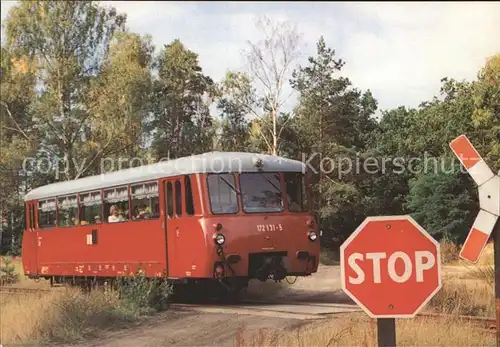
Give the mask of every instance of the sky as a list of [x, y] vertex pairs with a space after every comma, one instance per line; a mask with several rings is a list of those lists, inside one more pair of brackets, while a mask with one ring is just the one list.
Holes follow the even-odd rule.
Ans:
[[[141, 34], [151, 34], [157, 51], [178, 37], [191, 50], [199, 54], [199, 60], [204, 72], [217, 81], [222, 80], [227, 70], [244, 70], [246, 66], [242, 51], [247, 47], [247, 40], [254, 42], [263, 38], [254, 24], [258, 16], [265, 15], [274, 21], [290, 21], [295, 22], [302, 38], [301, 56], [297, 63], [304, 63], [309, 55], [315, 54], [315, 44], [322, 34], [327, 44], [335, 50], [337, 56], [346, 62], [342, 74], [350, 79], [354, 87], [364, 90], [370, 89], [379, 103], [379, 109], [384, 110], [400, 106], [417, 107], [421, 101], [428, 100], [439, 93], [441, 77], [450, 77], [460, 80], [473, 80], [488, 57], [500, 52], [500, 2], [458, 2], [452, 3], [436, 2], [380, 3], [346, 2], [209, 2], [112, 1], [102, 3], [106, 6], [110, 5], [127, 14], [128, 29]], [[1, 18], [3, 22], [9, 9], [15, 2], [1, 0]], [[292, 100], [287, 103], [286, 108], [293, 104]]]

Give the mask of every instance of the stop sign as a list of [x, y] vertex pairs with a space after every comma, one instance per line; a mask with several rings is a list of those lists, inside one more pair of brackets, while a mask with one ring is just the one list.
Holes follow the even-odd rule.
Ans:
[[433, 238], [410, 216], [389, 216], [387, 217], [368, 217], [340, 247], [341, 273], [342, 289], [370, 316], [374, 318], [411, 318], [438, 292], [442, 285], [441, 278], [441, 267], [439, 243]]

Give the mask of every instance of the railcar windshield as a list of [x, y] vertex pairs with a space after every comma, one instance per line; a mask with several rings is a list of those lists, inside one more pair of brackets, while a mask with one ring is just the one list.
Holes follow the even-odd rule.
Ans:
[[280, 212], [284, 210], [280, 177], [280, 173], [244, 173], [240, 175], [240, 183], [242, 196], [243, 210], [248, 213], [269, 212]]
[[281, 212], [285, 209], [284, 199], [286, 199], [288, 206], [288, 212], [309, 212], [309, 205], [304, 175], [299, 172], [285, 172], [283, 175], [285, 186], [285, 191], [283, 192], [280, 173], [250, 172], [238, 175], [240, 192], [236, 184], [234, 175], [229, 173], [219, 174], [209, 174], [207, 180], [211, 211], [215, 214], [231, 214], [238, 213], [239, 209], [238, 204], [239, 197], [241, 197], [241, 204], [245, 213], [264, 213]]
[[235, 180], [233, 174], [210, 174], [207, 178], [211, 209], [213, 214], [238, 213], [237, 191], [235, 185]]

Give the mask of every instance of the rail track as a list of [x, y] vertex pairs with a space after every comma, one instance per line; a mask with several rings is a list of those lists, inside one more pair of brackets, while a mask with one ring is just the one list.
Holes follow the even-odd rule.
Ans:
[[21, 288], [15, 287], [1, 286], [0, 289], [0, 295], [8, 294], [9, 295], [18, 295], [39, 294], [45, 294], [53, 292], [54, 291], [50, 289], [40, 288]]
[[[304, 300], [282, 300], [284, 299], [270, 300], [243, 299], [233, 303], [219, 303], [207, 302], [199, 303], [173, 302], [171, 308], [178, 310], [205, 311], [216, 310], [222, 313], [240, 312], [244, 311], [248, 314], [260, 314], [273, 313], [287, 315], [291, 318], [302, 316], [305, 319], [320, 319], [346, 313], [361, 312], [361, 309], [357, 305], [345, 303], [336, 303], [326, 300], [321, 302]], [[426, 312], [417, 314], [417, 317], [437, 318], [452, 318], [473, 323], [481, 328], [496, 332], [496, 322], [495, 318], [462, 315], [454, 315]], [[21, 295], [46, 294], [62, 290], [66, 287], [46, 288], [24, 288], [5, 286], [0, 286], [0, 295]]]

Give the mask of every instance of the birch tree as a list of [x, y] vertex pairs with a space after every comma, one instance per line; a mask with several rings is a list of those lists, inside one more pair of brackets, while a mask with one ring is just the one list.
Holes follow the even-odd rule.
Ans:
[[278, 153], [280, 136], [286, 124], [279, 126], [278, 118], [281, 114], [283, 106], [291, 96], [291, 92], [286, 91], [293, 68], [293, 65], [299, 57], [300, 36], [295, 24], [289, 21], [275, 22], [266, 17], [261, 17], [257, 22], [257, 27], [264, 38], [257, 42], [248, 41], [249, 48], [246, 52], [246, 57], [249, 69], [249, 75], [256, 88], [257, 95], [260, 101], [257, 105], [259, 109], [248, 105], [251, 114], [256, 115], [260, 124], [259, 131], [271, 154], [275, 155]]

